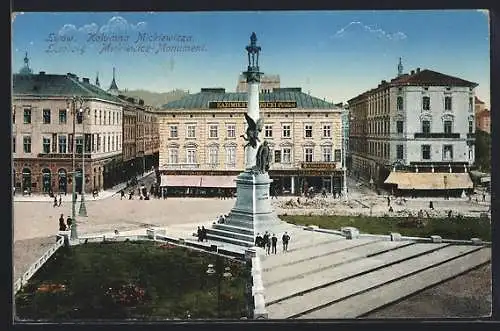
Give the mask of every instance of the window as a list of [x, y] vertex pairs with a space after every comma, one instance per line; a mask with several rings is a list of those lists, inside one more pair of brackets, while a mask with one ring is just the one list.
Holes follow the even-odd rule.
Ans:
[[212, 165], [217, 165], [218, 163], [218, 148], [216, 147], [209, 147], [209, 164]]
[[113, 135], [111, 138], [111, 151], [115, 151], [115, 138]]
[[111, 125], [111, 112], [109, 112], [108, 115], [108, 125]]
[[305, 125], [305, 138], [312, 138], [312, 125]]
[[403, 126], [404, 122], [400, 120], [396, 122], [397, 130], [397, 132], [398, 134], [402, 134], [403, 132]]
[[115, 117], [116, 115], [114, 111], [112, 114], [112, 124], [115, 125], [115, 120], [116, 118]]
[[187, 152], [187, 162], [188, 164], [192, 164], [196, 163], [196, 150], [194, 149], [188, 149]]
[[403, 98], [402, 96], [398, 96], [397, 99], [397, 110], [399, 110], [399, 111], [403, 110]]
[[448, 161], [453, 160], [453, 146], [451, 145], [444, 145], [443, 148], [443, 159], [444, 161]]
[[430, 121], [428, 120], [423, 120], [422, 123], [422, 133], [430, 133]]
[[330, 138], [331, 136], [331, 126], [330, 124], [327, 124], [323, 125], [323, 137], [326, 138]]
[[236, 134], [235, 124], [228, 124], [227, 127], [227, 138], [235, 138]]
[[469, 112], [472, 112], [474, 108], [474, 99], [473, 97], [469, 97]]
[[396, 145], [396, 159], [398, 160], [402, 160], [404, 156], [404, 154], [403, 145]]
[[178, 148], [170, 148], [169, 151], [169, 164], [178, 164], [179, 162], [178, 155], [179, 157], [179, 152]]
[[335, 149], [334, 154], [334, 161], [337, 162], [341, 162], [341, 149]]
[[111, 138], [108, 134], [107, 141], [107, 150], [109, 153], [111, 145], [110, 141], [111, 143]]
[[449, 120], [445, 120], [444, 123], [444, 133], [448, 134], [453, 132], [452, 128], [453, 122]]
[[236, 162], [235, 163], [236, 157], [236, 150], [235, 146], [230, 146], [226, 147], [226, 163], [231, 166], [235, 166]]
[[58, 149], [59, 153], [66, 153], [67, 151], [67, 139], [66, 135], [60, 135], [58, 138]]
[[170, 128], [170, 138], [178, 138], [178, 130], [176, 125], [171, 125]]
[[60, 110], [59, 111], [59, 124], [66, 124], [67, 122], [67, 111], [66, 109], [62, 109]]
[[474, 157], [474, 150], [473, 146], [469, 146], [468, 156], [469, 160], [472, 160]]
[[325, 146], [322, 151], [323, 159], [324, 162], [330, 162], [332, 161], [332, 157], [331, 152], [332, 154], [332, 148], [329, 146]]
[[313, 148], [305, 148], [304, 153], [305, 154], [304, 158], [305, 162], [312, 162], [313, 160]]
[[[81, 154], [83, 150], [83, 137], [79, 136], [80, 137], [76, 137], [76, 152], [77, 154]], [[109, 140], [109, 137], [108, 138]]]
[[50, 109], [43, 109], [43, 124], [50, 124], [51, 122], [51, 113]]
[[210, 125], [209, 128], [209, 138], [217, 138], [218, 136], [218, 129], [217, 125]]
[[44, 154], [45, 152], [46, 154], [50, 153], [50, 149], [51, 145], [50, 138], [44, 137], [43, 138], [42, 148]]
[[429, 145], [422, 145], [421, 147], [422, 159], [425, 160], [430, 160], [431, 158], [431, 146]]
[[100, 134], [97, 134], [97, 145], [96, 149], [98, 153], [99, 152], [101, 151], [101, 138]]
[[195, 138], [196, 136], [196, 126], [194, 125], [188, 125], [187, 128], [187, 138]]
[[282, 160], [281, 156], [282, 158], [281, 150], [275, 150], [274, 153], [274, 162], [277, 163], [281, 163], [281, 158]]
[[281, 128], [283, 128], [282, 133], [283, 134], [282, 137], [285, 138], [290, 138], [291, 136], [291, 125], [287, 124], [286, 124]]
[[450, 96], [445, 96], [445, 110], [447, 111], [451, 111], [452, 109], [452, 97]]
[[267, 138], [272, 138], [272, 126], [270, 125], [265, 125], [264, 136]]
[[14, 135], [12, 138], [12, 152], [15, 153], [16, 153], [16, 138]]
[[78, 124], [82, 124], [83, 122], [83, 111], [81, 112], [82, 111], [78, 111], [76, 114], [77, 125]]
[[24, 110], [24, 114], [23, 112], [24, 118], [24, 124], [31, 124], [31, 109], [27, 108], [25, 109]]
[[422, 99], [422, 109], [427, 111], [430, 110], [430, 97], [426, 96], [425, 95]]
[[283, 148], [282, 158], [282, 162], [285, 163], [291, 163], [291, 148]]
[[99, 110], [99, 125], [102, 125], [102, 112], [103, 111]]
[[31, 153], [31, 136], [24, 136], [23, 139], [23, 149], [24, 153]]
[[469, 133], [473, 133], [474, 131], [474, 123], [473, 121], [469, 121], [468, 124], [468, 131]]
[[98, 122], [97, 121], [97, 110], [94, 110], [94, 123], [96, 126]]
[[103, 117], [104, 115], [103, 122], [105, 126], [106, 124], [106, 113], [108, 112], [104, 111], [103, 113], [104, 113]]

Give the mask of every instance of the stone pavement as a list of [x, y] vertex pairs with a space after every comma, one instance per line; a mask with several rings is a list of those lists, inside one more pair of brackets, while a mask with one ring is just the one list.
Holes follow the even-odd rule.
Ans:
[[470, 245], [456, 245], [440, 243], [417, 243], [409, 240], [403, 241], [391, 241], [378, 237], [360, 238], [349, 240], [337, 235], [322, 233], [321, 237], [315, 238], [318, 233], [296, 229], [292, 236], [289, 248], [296, 247], [283, 254], [279, 248], [278, 255], [262, 256], [262, 277], [265, 290], [266, 308], [270, 318], [355, 318], [383, 306], [481, 265], [491, 261], [491, 251], [489, 247]]
[[[126, 183], [120, 183], [106, 190], [100, 191], [98, 196], [94, 198], [90, 192], [85, 195], [87, 200], [93, 201], [106, 199], [113, 196], [126, 187]], [[53, 202], [53, 198], [51, 198], [47, 195], [43, 194], [33, 194], [28, 196], [24, 196], [21, 194], [17, 194], [13, 197], [13, 201], [18, 202]], [[150, 172], [145, 172], [143, 176], [138, 176], [136, 177], [138, 181], [143, 180], [153, 174], [154, 174], [154, 171], [148, 171]], [[61, 195], [61, 201], [71, 203], [71, 193], [66, 195]], [[78, 196], [78, 201], [80, 201], [81, 195]]]

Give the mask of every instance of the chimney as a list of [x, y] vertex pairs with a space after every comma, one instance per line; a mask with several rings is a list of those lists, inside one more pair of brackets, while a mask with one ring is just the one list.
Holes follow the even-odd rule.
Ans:
[[417, 73], [420, 73], [421, 70], [419, 66], [416, 70]]
[[44, 71], [40, 71], [39, 74], [41, 76], [45, 75], [46, 72]]
[[85, 83], [90, 84], [89, 79], [90, 78], [82, 78], [82, 81]]
[[415, 71], [413, 70], [411, 70], [410, 75], [414, 75], [415, 73]]

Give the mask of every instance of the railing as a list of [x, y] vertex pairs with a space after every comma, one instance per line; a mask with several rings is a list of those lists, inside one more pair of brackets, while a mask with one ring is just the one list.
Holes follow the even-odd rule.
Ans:
[[37, 261], [31, 265], [25, 273], [16, 281], [15, 281], [13, 290], [14, 294], [18, 292], [31, 278], [48, 260], [60, 247], [64, 245], [64, 237], [60, 236], [55, 245], [48, 249]]
[[194, 169], [198, 169], [200, 168], [200, 164], [198, 163], [167, 163], [169, 164], [164, 164], [162, 167], [162, 169], [169, 170], [175, 170]]
[[431, 138], [448, 139], [446, 138], [459, 139], [460, 137], [460, 133], [425, 133], [419, 132], [421, 133], [415, 133], [414, 136], [415, 139], [420, 138]]
[[[51, 158], [58, 159], [71, 158], [74, 156], [70, 153], [40, 153], [39, 152], [38, 157], [43, 158]], [[90, 159], [91, 157], [91, 152], [86, 152], [84, 155], [86, 159]], [[81, 153], [78, 154], [75, 154], [75, 157], [79, 159], [83, 158]]]

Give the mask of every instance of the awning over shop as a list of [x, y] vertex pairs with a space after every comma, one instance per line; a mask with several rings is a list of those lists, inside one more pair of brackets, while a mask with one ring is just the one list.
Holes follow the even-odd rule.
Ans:
[[391, 172], [387, 179], [386, 178], [385, 183], [397, 185], [398, 189], [406, 190], [410, 189], [421, 190], [425, 190], [466, 189], [473, 188], [473, 184], [469, 174], [467, 173], [420, 173], [398, 172]]
[[161, 187], [200, 187], [201, 177], [202, 176], [174, 175], [162, 175], [161, 178]]
[[201, 181], [201, 187], [208, 188], [236, 188], [236, 184], [235, 182], [236, 176], [202, 176]]

